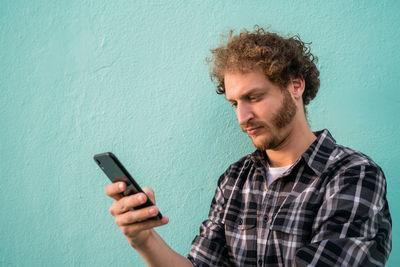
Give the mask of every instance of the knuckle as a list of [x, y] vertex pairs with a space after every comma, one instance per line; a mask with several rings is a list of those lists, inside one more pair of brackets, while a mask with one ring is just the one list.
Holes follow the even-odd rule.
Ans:
[[121, 221], [120, 216], [116, 216], [115, 219], [115, 224], [119, 226], [121, 226]]
[[114, 208], [112, 207], [109, 208], [109, 212], [113, 217], [114, 215]]
[[135, 216], [133, 212], [128, 212], [124, 214], [124, 223], [127, 224], [131, 224], [135, 223], [136, 219]]
[[129, 208], [129, 202], [128, 204], [126, 199], [122, 204], [121, 202], [121, 207], [120, 208], [121, 212], [126, 212]]
[[129, 228], [127, 227], [120, 227], [121, 230], [124, 235], [128, 236], [130, 233]]
[[126, 205], [123, 201], [122, 203], [121, 201], [119, 209], [121, 211], [125, 211], [126, 209]]
[[128, 197], [124, 197], [121, 202], [121, 210], [124, 211], [128, 210], [130, 206], [130, 198]]
[[135, 222], [135, 217], [133, 213], [134, 212], [128, 212], [127, 215], [127, 219], [131, 224]]
[[130, 235], [132, 235], [140, 231], [138, 224], [137, 223], [135, 224], [131, 224], [129, 229], [130, 233]]

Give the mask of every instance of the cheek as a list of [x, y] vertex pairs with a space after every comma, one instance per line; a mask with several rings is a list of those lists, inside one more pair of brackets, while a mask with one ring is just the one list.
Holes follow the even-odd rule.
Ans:
[[256, 108], [255, 109], [255, 114], [259, 119], [264, 120], [269, 120], [273, 118], [274, 111], [274, 107], [271, 103], [265, 102], [261, 102], [259, 103], [258, 103]]

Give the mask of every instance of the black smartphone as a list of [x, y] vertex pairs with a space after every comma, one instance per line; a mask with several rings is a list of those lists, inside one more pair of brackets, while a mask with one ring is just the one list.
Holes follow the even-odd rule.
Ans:
[[[126, 190], [121, 194], [125, 196], [134, 194], [140, 192], [144, 193], [140, 186], [136, 182], [133, 178], [118, 159], [114, 154], [110, 152], [105, 152], [107, 153], [103, 153], [95, 155], [94, 158], [95, 161], [112, 182], [121, 182], [119, 181], [125, 182], [127, 186]], [[139, 209], [150, 206], [154, 205], [148, 196], [147, 201], [143, 204], [134, 209]], [[161, 219], [162, 217], [160, 211], [156, 216], [150, 219]]]

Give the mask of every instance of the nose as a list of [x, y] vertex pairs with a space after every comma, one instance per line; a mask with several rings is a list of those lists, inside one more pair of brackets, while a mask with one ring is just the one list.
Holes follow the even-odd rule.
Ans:
[[239, 103], [237, 104], [236, 113], [238, 120], [239, 125], [244, 125], [248, 124], [249, 121], [254, 118], [254, 114], [250, 106], [244, 103], [239, 104]]

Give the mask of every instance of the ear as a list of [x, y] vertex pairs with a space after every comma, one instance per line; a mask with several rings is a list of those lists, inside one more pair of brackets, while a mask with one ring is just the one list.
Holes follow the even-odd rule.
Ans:
[[302, 95], [304, 92], [305, 86], [305, 82], [303, 78], [301, 77], [297, 78], [291, 78], [290, 87], [290, 91], [292, 95], [296, 100], [301, 99], [302, 99]]

